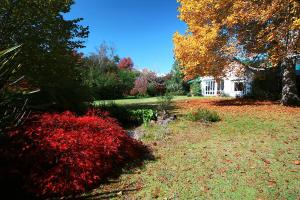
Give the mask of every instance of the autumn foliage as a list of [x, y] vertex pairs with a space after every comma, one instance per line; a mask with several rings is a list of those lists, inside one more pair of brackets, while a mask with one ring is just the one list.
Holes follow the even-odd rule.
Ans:
[[146, 151], [146, 147], [139, 142], [129, 137], [125, 131], [119, 126], [115, 119], [108, 116], [107, 113], [91, 111], [87, 115], [79, 117], [70, 112], [66, 112], [59, 114], [49, 114], [33, 115], [31, 118], [31, 123], [26, 124], [23, 128], [10, 133], [13, 142], [10, 146], [15, 148], [11, 151], [6, 148], [6, 152], [14, 153], [18, 160], [17, 170], [22, 171], [26, 185], [26, 189], [40, 196], [55, 196], [70, 195], [82, 192], [98, 184], [106, 178], [115, 174], [127, 163], [135, 160], [141, 158]]
[[185, 34], [181, 34], [177, 32], [174, 36], [175, 52], [176, 58], [184, 68], [184, 71], [187, 76], [199, 75], [220, 75], [233, 56], [252, 58], [265, 53], [269, 56], [268, 60], [275, 66], [286, 57], [298, 51], [299, 51], [300, 5], [299, 1], [295, 0], [265, 0], [261, 1], [243, 0], [222, 0], [218, 1], [204, 0], [200, 1], [196, 0], [179, 0], [180, 5], [179, 10], [179, 19], [183, 21], [187, 24], [188, 28]]
[[134, 64], [131, 58], [129, 57], [127, 58], [125, 58], [121, 59], [118, 65], [119, 68], [121, 69], [132, 70], [134, 66]]
[[[221, 0], [217, 1], [205, 0], [177, 0], [180, 4], [179, 11], [179, 19], [185, 22], [188, 28], [185, 34], [175, 33], [173, 40], [175, 46], [174, 50], [176, 58], [183, 67], [183, 71], [187, 80], [198, 75], [202, 76], [211, 75], [217, 77], [224, 76], [230, 65], [233, 60], [238, 60], [243, 63], [241, 60], [249, 60], [252, 62], [263, 61], [259, 65], [260, 70], [264, 70], [271, 67], [275, 68], [280, 67], [282, 71], [282, 96], [281, 103], [284, 105], [300, 105], [300, 100], [297, 93], [295, 74], [295, 64], [297, 59], [299, 59], [300, 41], [300, 4], [299, 0], [262, 0], [258, 1], [248, 0]], [[244, 64], [247, 68], [252, 66]]]
[[133, 89], [130, 92], [131, 95], [135, 95], [139, 94], [142, 95], [146, 95], [148, 86], [148, 81], [146, 77], [140, 76], [142, 77], [138, 77], [135, 81], [135, 84]]

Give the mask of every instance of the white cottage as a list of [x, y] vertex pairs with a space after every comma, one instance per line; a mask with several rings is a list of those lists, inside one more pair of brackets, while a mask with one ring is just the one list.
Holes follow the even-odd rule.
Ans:
[[224, 77], [217, 81], [214, 77], [208, 76], [201, 77], [197, 80], [200, 80], [201, 87], [203, 96], [219, 96], [221, 95], [233, 97], [242, 97], [251, 92], [251, 85], [254, 75], [250, 70], [246, 70], [244, 67], [239, 64], [235, 62], [233, 62], [230, 66], [226, 73]]

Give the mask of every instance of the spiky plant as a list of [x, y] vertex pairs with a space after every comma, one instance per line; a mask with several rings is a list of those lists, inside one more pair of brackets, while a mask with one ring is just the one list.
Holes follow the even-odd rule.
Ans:
[[2, 134], [8, 129], [16, 126], [20, 124], [24, 118], [26, 114], [25, 105], [26, 107], [27, 100], [24, 96], [15, 91], [12, 91], [9, 89], [19, 82], [24, 77], [18, 77], [16, 74], [18, 70], [21, 66], [15, 63], [15, 58], [18, 53], [20, 49], [20, 45], [5, 50], [0, 52], [0, 134]]

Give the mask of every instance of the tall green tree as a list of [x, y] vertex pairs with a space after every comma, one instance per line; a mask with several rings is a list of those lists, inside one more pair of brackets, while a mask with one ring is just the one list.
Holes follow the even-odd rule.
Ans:
[[92, 94], [95, 99], [110, 99], [121, 98], [129, 94], [130, 90], [133, 88], [135, 80], [138, 75], [137, 71], [133, 70], [133, 68], [122, 67], [118, 66], [120, 60], [119, 56], [115, 54], [115, 48], [107, 43], [103, 42], [99, 47], [96, 52], [84, 58], [84, 68], [82, 71], [82, 76], [84, 79], [84, 84], [91, 90]]
[[72, 106], [85, 99], [78, 98], [78, 94], [82, 98], [82, 92], [77, 89], [81, 88], [80, 83], [79, 69], [80, 63], [80, 56], [76, 53], [76, 49], [84, 47], [84, 40], [88, 35], [88, 28], [79, 24], [81, 18], [70, 20], [65, 19], [64, 14], [70, 11], [71, 5], [75, 2], [72, 0], [2, 0], [0, 6], [0, 50], [20, 44], [22, 44], [21, 50], [16, 59], [22, 66], [21, 73], [25, 75], [27, 81], [35, 87], [39, 87], [41, 91], [36, 95], [40, 95], [35, 99], [40, 99], [45, 103], [54, 104], [64, 109], [70, 109]]
[[175, 95], [182, 95], [188, 92], [189, 88], [188, 89], [188, 85], [184, 80], [184, 75], [181, 71], [181, 67], [180, 67], [178, 62], [176, 61], [175, 61], [172, 67], [171, 74], [170, 72], [171, 77], [167, 82], [166, 81], [167, 91]]

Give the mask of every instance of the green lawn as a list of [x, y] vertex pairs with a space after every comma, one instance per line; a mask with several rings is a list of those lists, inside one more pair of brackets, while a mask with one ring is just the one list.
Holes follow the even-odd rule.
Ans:
[[[218, 123], [208, 124], [197, 122], [191, 122], [181, 118], [165, 127], [154, 125], [147, 127], [140, 127], [140, 131], [144, 132], [143, 142], [152, 147], [155, 160], [146, 162], [143, 167], [129, 171], [125, 171], [123, 175], [117, 179], [112, 180], [87, 195], [94, 199], [102, 198], [123, 199], [241, 199], [253, 200], [258, 199], [299, 199], [300, 195], [300, 165], [296, 165], [295, 161], [299, 160], [300, 146], [300, 108], [286, 108], [272, 102], [263, 103], [257, 102], [231, 102], [233, 105], [221, 102], [232, 100], [196, 99], [188, 102], [178, 102], [176, 112], [183, 114], [201, 107], [217, 111], [223, 119]], [[150, 101], [146, 99], [139, 102]]]
[[[157, 97], [151, 97], [147, 98], [133, 98], [123, 99], [111, 100], [107, 100], [95, 101], [94, 103], [96, 106], [102, 104], [117, 103], [115, 104], [122, 105], [139, 104], [148, 104], [155, 103], [159, 100], [158, 99]], [[174, 101], [187, 100], [191, 100], [204, 98], [204, 97], [196, 97], [178, 96], [174, 96], [173, 102]], [[206, 97], [205, 98], [209, 98], [210, 97]]]

